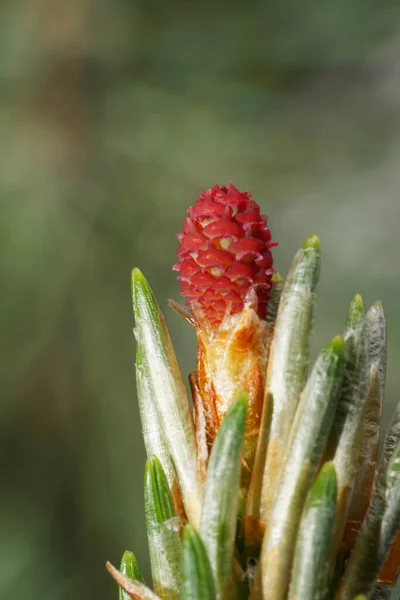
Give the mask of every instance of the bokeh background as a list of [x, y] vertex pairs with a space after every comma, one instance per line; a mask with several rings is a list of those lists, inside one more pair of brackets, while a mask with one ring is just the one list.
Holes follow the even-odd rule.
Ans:
[[400, 5], [393, 0], [302, 0], [235, 1], [87, 0], [2, 0], [0, 10], [0, 271], [1, 379], [0, 442], [1, 479], [0, 506], [0, 597], [15, 600], [113, 599], [118, 591], [103, 568], [107, 558], [117, 564], [124, 548], [133, 549], [148, 573], [142, 494], [142, 473], [145, 459], [135, 394], [133, 323], [130, 301], [130, 269], [139, 265], [151, 282], [167, 318], [185, 379], [194, 364], [195, 338], [188, 325], [167, 307], [167, 298], [179, 299], [179, 286], [171, 270], [186, 209], [204, 188], [233, 181], [239, 188], [250, 189], [269, 217], [270, 228], [279, 245], [274, 254], [276, 268], [284, 274], [296, 249], [309, 233], [318, 233], [322, 239], [323, 267], [313, 345], [313, 354], [342, 328], [352, 294], [361, 292], [367, 305], [380, 298], [385, 304], [389, 329], [388, 383], [384, 417], [385, 425], [400, 396], [399, 362], [400, 358]]

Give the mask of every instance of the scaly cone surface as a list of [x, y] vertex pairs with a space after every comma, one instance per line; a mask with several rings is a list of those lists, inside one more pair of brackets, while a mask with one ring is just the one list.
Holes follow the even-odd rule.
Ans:
[[217, 185], [202, 193], [193, 206], [188, 209], [188, 215], [185, 221], [183, 233], [178, 234], [180, 245], [178, 253], [179, 261], [173, 268], [180, 273], [178, 277], [182, 287], [182, 296], [187, 298], [187, 305], [192, 309], [199, 305], [213, 328], [217, 328], [227, 314], [235, 314], [242, 311], [250, 289], [254, 289], [257, 296], [257, 315], [265, 320], [273, 270], [271, 248], [277, 244], [271, 241], [271, 233], [267, 226], [267, 216], [260, 213], [260, 208], [248, 192], [241, 192], [231, 184], [227, 187]]

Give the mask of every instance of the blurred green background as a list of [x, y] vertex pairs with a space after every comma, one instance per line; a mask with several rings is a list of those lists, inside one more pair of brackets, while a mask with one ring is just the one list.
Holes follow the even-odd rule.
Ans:
[[250, 190], [268, 215], [273, 237], [280, 244], [275, 253], [275, 267], [284, 274], [294, 253], [308, 233], [318, 233], [322, 239], [323, 263], [313, 347], [314, 353], [342, 328], [352, 294], [361, 292], [367, 305], [381, 298], [386, 308], [389, 330], [388, 384], [384, 418], [385, 424], [400, 396], [400, 314], [400, 5], [392, 0], [302, 0], [236, 1], [74, 0], [2, 0], [0, 11], [0, 198], [1, 372], [0, 450], [1, 472], [0, 515], [0, 598], [112, 600], [118, 591], [103, 568], [107, 558], [116, 564], [125, 548], [133, 549], [148, 573], [142, 494], [144, 453], [135, 394], [133, 323], [130, 302], [130, 269], [137, 265], [145, 272], [166, 314], [184, 377], [195, 365], [195, 338], [188, 325], [167, 307], [168, 296], [179, 300], [179, 286], [171, 270], [186, 209], [204, 188], [233, 181], [240, 188]]

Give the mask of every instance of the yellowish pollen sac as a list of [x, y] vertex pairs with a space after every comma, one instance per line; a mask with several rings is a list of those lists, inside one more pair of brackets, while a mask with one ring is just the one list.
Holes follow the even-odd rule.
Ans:
[[239, 287], [243, 285], [246, 285], [247, 284], [247, 280], [245, 279], [237, 279], [235, 282]]
[[206, 218], [201, 220], [201, 224], [203, 228], [204, 228], [211, 223], [218, 219], [214, 218]]
[[225, 237], [227, 238], [220, 238], [219, 241], [220, 247], [226, 250], [226, 249], [230, 248], [229, 247], [233, 241], [233, 239], [229, 237]]

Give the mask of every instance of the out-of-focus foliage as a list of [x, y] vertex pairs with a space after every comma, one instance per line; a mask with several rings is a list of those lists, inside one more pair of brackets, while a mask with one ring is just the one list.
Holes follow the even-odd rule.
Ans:
[[353, 294], [360, 291], [368, 305], [379, 298], [384, 302], [389, 327], [388, 348], [389, 358], [384, 425], [400, 395], [399, 362], [400, 223], [400, 8], [393, 0], [309, 1], [231, 1], [192, 3], [179, 1], [73, 0], [67, 2], [3, 0], [0, 10], [0, 265], [1, 387], [0, 436], [1, 485], [0, 504], [0, 596], [9, 600], [91, 598], [106, 600], [115, 597], [115, 587], [103, 568], [107, 557], [117, 563], [124, 549], [134, 547], [140, 564], [148, 571], [142, 497], [144, 452], [135, 393], [129, 270], [136, 265], [146, 273], [166, 313], [182, 370], [186, 375], [194, 365], [195, 336], [186, 323], [167, 309], [167, 297], [178, 298], [179, 288], [170, 269], [177, 249], [173, 233], [180, 230], [185, 210], [203, 188], [233, 180], [240, 189], [249, 188], [268, 214], [273, 237], [281, 243], [275, 254], [275, 266], [284, 274], [293, 253], [307, 234], [316, 232], [321, 236], [325, 278], [320, 288], [313, 348], [321, 348], [342, 325], [342, 317]]

